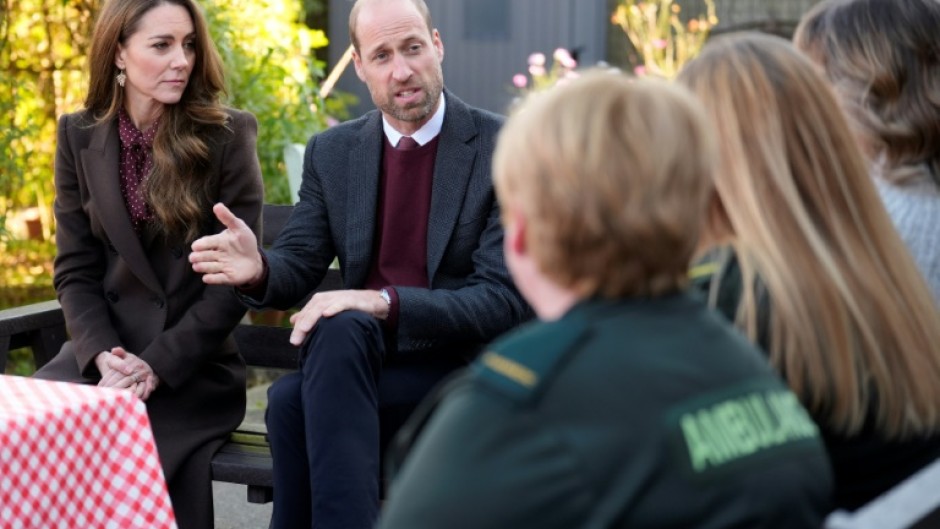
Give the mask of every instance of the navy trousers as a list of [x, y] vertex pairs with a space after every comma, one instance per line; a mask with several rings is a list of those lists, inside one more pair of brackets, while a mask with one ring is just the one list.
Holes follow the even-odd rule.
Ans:
[[423, 358], [388, 356], [382, 328], [374, 317], [358, 311], [347, 311], [319, 321], [302, 349], [300, 370], [279, 378], [269, 389], [266, 422], [273, 459], [274, 503], [271, 528], [276, 529], [316, 527], [320, 529], [365, 529], [374, 527], [379, 510], [381, 454], [391, 438], [420, 400], [438, 382], [463, 362], [439, 357], [430, 363]]

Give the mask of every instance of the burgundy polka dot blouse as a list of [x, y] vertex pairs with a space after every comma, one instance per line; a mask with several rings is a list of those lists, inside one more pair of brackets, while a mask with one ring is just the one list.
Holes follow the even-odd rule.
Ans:
[[119, 133], [121, 146], [119, 176], [122, 194], [134, 229], [139, 234], [144, 226], [152, 217], [152, 213], [142, 194], [142, 185], [144, 180], [149, 174], [153, 166], [152, 146], [159, 122], [159, 118], [146, 132], [139, 131], [134, 125], [126, 111], [122, 109], [118, 114]]

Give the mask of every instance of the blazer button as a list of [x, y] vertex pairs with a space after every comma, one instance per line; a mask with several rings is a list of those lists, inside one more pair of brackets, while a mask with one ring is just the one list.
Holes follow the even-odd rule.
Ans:
[[110, 302], [112, 303], [116, 303], [119, 301], [119, 297], [117, 293], [113, 291], [108, 291], [105, 295], [106, 299]]
[[108, 251], [113, 254], [117, 254], [118, 253], [116, 249], [113, 245], [112, 243], [108, 242], [107, 247]]
[[183, 254], [183, 251], [181, 247], [177, 245], [171, 247], [170, 251], [172, 256], [177, 259], [181, 258]]
[[162, 298], [158, 297], [153, 297], [153, 302], [157, 307], [161, 309], [165, 307], [165, 302]]

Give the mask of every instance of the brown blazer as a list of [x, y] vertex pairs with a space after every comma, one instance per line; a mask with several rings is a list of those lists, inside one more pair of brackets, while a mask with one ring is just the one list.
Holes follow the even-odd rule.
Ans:
[[[120, 345], [145, 360], [158, 375], [162, 383], [146, 402], [162, 464], [176, 506], [174, 479], [179, 471], [192, 481], [191, 471], [180, 471], [199, 452], [199, 465], [205, 465], [205, 484], [200, 477], [200, 489], [209, 488], [208, 459], [227, 434], [240, 424], [245, 410], [245, 367], [230, 333], [246, 312], [230, 287], [206, 286], [188, 263], [189, 243], [168, 241], [152, 232], [138, 236], [133, 229], [121, 192], [118, 173], [120, 145], [116, 121], [94, 126], [86, 112], [62, 116], [59, 122], [55, 174], [56, 256], [54, 282], [71, 338], [53, 361], [38, 372], [38, 377], [95, 384], [100, 377], [93, 359], [99, 353]], [[256, 150], [257, 122], [251, 114], [230, 109], [230, 130], [219, 130], [207, 138], [211, 152], [210, 187], [213, 201], [223, 202], [259, 234], [264, 192]], [[202, 234], [216, 233], [224, 229], [207, 207]]]

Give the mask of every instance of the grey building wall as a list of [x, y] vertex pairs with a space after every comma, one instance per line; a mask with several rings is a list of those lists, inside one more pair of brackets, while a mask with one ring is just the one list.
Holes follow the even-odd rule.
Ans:
[[[578, 50], [580, 64], [595, 64], [606, 56], [606, 31], [610, 23], [605, 0], [426, 0], [445, 47], [444, 71], [445, 85], [467, 103], [503, 114], [516, 94], [512, 84], [512, 75], [526, 72], [528, 56], [534, 52], [543, 52], [549, 57], [558, 46]], [[330, 0], [330, 65], [335, 64], [349, 43], [348, 18], [352, 3], [348, 0]], [[360, 105], [351, 112], [358, 115], [374, 107], [366, 89], [350, 66], [340, 79], [336, 88], [359, 95]]]
[[[716, 0], [716, 9], [719, 20], [718, 30], [723, 31], [753, 27], [784, 31], [791, 31], [805, 11], [820, 0]], [[690, 4], [696, 0], [683, 0], [683, 3]]]

